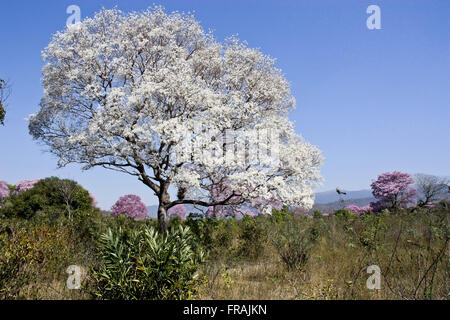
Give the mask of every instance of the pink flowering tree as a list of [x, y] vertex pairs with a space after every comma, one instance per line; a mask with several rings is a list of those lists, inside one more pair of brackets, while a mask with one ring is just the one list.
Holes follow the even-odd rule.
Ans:
[[274, 197], [267, 199], [260, 197], [250, 197], [246, 194], [255, 193], [255, 189], [242, 186], [233, 188], [228, 184], [224, 183], [220, 183], [215, 185], [210, 192], [212, 202], [219, 202], [229, 197], [229, 203], [225, 205], [208, 206], [205, 216], [210, 217], [222, 218], [229, 217], [235, 217], [241, 215], [255, 216], [255, 213], [270, 212], [274, 209], [282, 210], [282, 202], [278, 199]]
[[378, 179], [371, 184], [373, 196], [379, 201], [371, 203], [371, 207], [376, 211], [380, 211], [384, 209], [393, 209], [407, 206], [415, 203], [415, 196], [419, 193], [416, 189], [410, 186], [414, 181], [410, 174], [396, 171], [392, 172], [387, 172], [378, 176]]
[[17, 183], [13, 192], [13, 194], [17, 195], [30, 189], [38, 182], [41, 180], [39, 179], [36, 179], [32, 180], [24, 180]]
[[95, 207], [97, 206], [98, 202], [94, 196], [91, 192], [89, 192], [89, 196], [92, 200], [92, 206]]
[[369, 205], [361, 207], [360, 207], [356, 205], [350, 205], [346, 207], [346, 209], [352, 211], [353, 213], [358, 215], [362, 213], [371, 211], [374, 209]]
[[7, 184], [2, 180], [0, 180], [0, 207], [1, 207], [3, 203], [3, 199], [9, 196], [10, 192], [10, 191]]
[[147, 217], [147, 209], [145, 205], [141, 200], [139, 196], [131, 194], [125, 195], [119, 198], [119, 200], [113, 205], [112, 210], [112, 215], [117, 217], [123, 214], [127, 217], [137, 220], [143, 219]]
[[168, 210], [169, 218], [173, 218], [178, 216], [183, 221], [185, 221], [186, 217], [186, 209], [184, 205], [183, 204], [179, 204], [172, 207]]

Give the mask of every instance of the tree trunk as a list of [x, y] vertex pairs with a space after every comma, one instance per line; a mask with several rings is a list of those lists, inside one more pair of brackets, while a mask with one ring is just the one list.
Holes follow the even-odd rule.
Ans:
[[170, 196], [168, 192], [167, 192], [169, 185], [168, 183], [161, 183], [160, 187], [160, 191], [158, 197], [159, 202], [158, 211], [159, 232], [163, 234], [167, 232], [168, 224], [168, 217], [167, 208], [170, 203]]
[[159, 233], [166, 233], [168, 225], [168, 222], [167, 211], [165, 207], [163, 205], [159, 204], [158, 211]]

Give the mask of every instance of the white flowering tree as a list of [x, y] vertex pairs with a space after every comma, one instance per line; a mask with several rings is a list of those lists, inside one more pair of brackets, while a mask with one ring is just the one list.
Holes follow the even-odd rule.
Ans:
[[[133, 175], [151, 189], [159, 200], [158, 218], [161, 232], [167, 229], [168, 210], [176, 205], [191, 204], [205, 207], [228, 206], [275, 201], [290, 205], [311, 207], [313, 203], [313, 188], [320, 179], [321, 152], [298, 136], [287, 116], [295, 104], [288, 83], [271, 58], [232, 37], [223, 43], [217, 42], [211, 34], [204, 31], [191, 14], [167, 13], [159, 6], [143, 12], [126, 14], [118, 10], [105, 10], [54, 35], [44, 54], [43, 81], [44, 93], [38, 113], [29, 116], [29, 133], [59, 158], [59, 167], [71, 163], [82, 163], [84, 169], [99, 166]], [[172, 200], [169, 193], [170, 185], [178, 188], [178, 197]], [[261, 144], [265, 146], [264, 153], [256, 150]], [[231, 141], [225, 132], [235, 132]], [[227, 190], [219, 197], [215, 194], [218, 190]], [[271, 212], [268, 204], [265, 212]]]

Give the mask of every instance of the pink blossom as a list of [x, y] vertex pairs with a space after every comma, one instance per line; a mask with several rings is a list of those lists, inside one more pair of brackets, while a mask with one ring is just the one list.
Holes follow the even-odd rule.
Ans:
[[17, 183], [13, 192], [14, 195], [16, 195], [26, 191], [32, 188], [36, 183], [40, 181], [40, 179], [35, 179], [33, 180], [24, 180]]
[[[241, 194], [247, 193], [251, 193], [254, 189], [243, 187], [239, 190], [232, 190], [228, 184], [222, 183], [223, 184], [218, 184], [210, 191], [210, 197], [212, 202], [219, 202], [228, 199], [227, 204], [208, 207], [206, 214], [207, 217], [225, 218], [230, 216], [234, 217], [239, 214], [246, 214], [254, 216], [255, 215], [254, 211], [260, 212], [267, 208], [269, 208], [281, 210], [283, 206], [282, 202], [278, 199], [274, 197], [270, 199], [255, 198], [244, 201]], [[247, 210], [248, 207], [252, 210]]]
[[3, 202], [3, 199], [9, 196], [10, 191], [6, 183], [2, 180], [0, 180], [0, 208]]
[[354, 205], [350, 205], [346, 207], [346, 209], [351, 211], [355, 214], [360, 214], [366, 212], [371, 211], [373, 210], [371, 206], [369, 205], [362, 207], [361, 207]]
[[183, 204], [179, 204], [169, 208], [168, 212], [169, 218], [172, 218], [178, 216], [183, 221], [185, 221], [186, 217], [186, 210], [184, 205]]
[[379, 201], [370, 204], [376, 212], [388, 208], [406, 207], [409, 204], [414, 204], [415, 200], [414, 198], [418, 193], [416, 189], [408, 186], [414, 182], [414, 181], [410, 174], [396, 171], [392, 172], [387, 172], [378, 176], [378, 179], [371, 184], [373, 196]]
[[112, 215], [115, 216], [126, 215], [124, 216], [132, 218], [136, 220], [143, 219], [147, 217], [147, 209], [145, 205], [141, 200], [139, 196], [131, 194], [125, 195], [119, 198], [119, 200], [113, 205], [112, 210]]
[[229, 206], [218, 205], [216, 206], [211, 206], [207, 208], [206, 215], [207, 217], [224, 218], [228, 216], [234, 216], [234, 214], [232, 208]]
[[89, 192], [89, 195], [92, 200], [92, 206], [95, 207], [97, 206], [98, 202], [95, 198], [91, 192]]

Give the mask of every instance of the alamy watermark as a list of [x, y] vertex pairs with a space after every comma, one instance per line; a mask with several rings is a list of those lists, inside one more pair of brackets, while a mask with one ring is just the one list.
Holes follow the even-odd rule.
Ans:
[[366, 13], [371, 14], [367, 19], [366, 21], [366, 25], [369, 30], [372, 30], [377, 29], [377, 30], [381, 29], [381, 10], [379, 6], [377, 5], [371, 5], [367, 7]]
[[197, 121], [191, 128], [185, 130], [181, 133], [184, 137], [181, 142], [177, 145], [176, 158], [176, 162], [189, 162], [200, 163], [212, 161], [218, 165], [229, 165], [234, 166], [257, 165], [263, 167], [278, 167], [280, 163], [280, 159], [279, 155], [280, 151], [281, 139], [280, 131], [275, 128], [263, 128], [243, 130], [235, 130], [227, 129], [220, 131], [210, 127]]
[[66, 273], [69, 274], [69, 275], [66, 282], [67, 288], [72, 290], [77, 289], [75, 290], [81, 289], [81, 283], [86, 274], [84, 268], [80, 266], [76, 265], [71, 265], [66, 269]]
[[375, 265], [372, 265], [367, 268], [367, 273], [372, 275], [366, 280], [366, 285], [369, 290], [372, 290], [377, 289], [377, 290], [381, 289], [381, 271], [379, 266]]
[[66, 22], [66, 26], [69, 27], [81, 21], [81, 10], [79, 6], [77, 5], [69, 5], [66, 10], [66, 13], [71, 15], [67, 18]]

